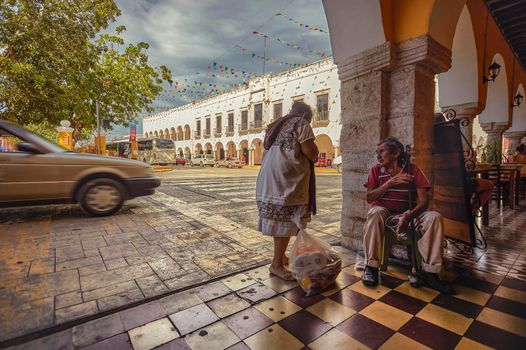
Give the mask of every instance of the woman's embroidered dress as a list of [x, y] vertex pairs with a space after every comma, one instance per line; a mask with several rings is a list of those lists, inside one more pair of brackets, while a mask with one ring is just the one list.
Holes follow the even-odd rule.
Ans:
[[300, 144], [315, 137], [310, 124], [303, 118], [298, 116], [292, 118], [284, 124], [272, 146], [268, 150], [264, 151], [262, 165], [258, 176], [256, 190], [256, 198], [259, 214], [257, 230], [268, 236], [291, 236], [296, 234], [298, 228], [291, 219], [297, 215], [302, 216], [301, 223], [303, 227], [310, 221], [311, 214], [308, 210], [309, 196], [310, 163], [307, 157], [302, 153]]

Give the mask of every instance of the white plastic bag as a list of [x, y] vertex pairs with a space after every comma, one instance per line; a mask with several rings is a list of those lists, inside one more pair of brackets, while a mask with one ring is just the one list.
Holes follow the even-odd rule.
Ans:
[[292, 249], [290, 256], [290, 269], [293, 275], [307, 295], [310, 295], [318, 293], [329, 287], [333, 284], [341, 270], [342, 264], [341, 259], [336, 252], [332, 249], [330, 245], [318, 238], [307, 233], [304, 229], [300, 229]]

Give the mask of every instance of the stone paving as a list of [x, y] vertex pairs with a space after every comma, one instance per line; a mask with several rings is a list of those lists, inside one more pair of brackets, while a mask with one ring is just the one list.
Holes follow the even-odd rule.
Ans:
[[[75, 320], [93, 318], [99, 313], [143, 302], [148, 299], [252, 267], [267, 263], [272, 255], [272, 242], [254, 230], [257, 212], [254, 200], [256, 172], [247, 171], [234, 176], [201, 178], [197, 177], [176, 179], [171, 175], [155, 195], [128, 202], [119, 214], [105, 218], [88, 218], [75, 206], [59, 206], [0, 209], [0, 342]], [[310, 231], [330, 242], [338, 243], [341, 202], [341, 177], [337, 174], [327, 174], [318, 177], [319, 206], [320, 212], [310, 227]]]
[[485, 250], [476, 249], [473, 255], [462, 255], [454, 246], [448, 245], [445, 268], [442, 277], [452, 282], [456, 290], [456, 295], [443, 295], [426, 287], [412, 288], [407, 281], [408, 269], [390, 264], [388, 272], [381, 275], [381, 284], [373, 288], [365, 287], [359, 279], [361, 272], [354, 267], [356, 255], [341, 247], [334, 247], [342, 257], [344, 267], [333, 287], [321, 294], [306, 297], [296, 282], [285, 281], [269, 275], [267, 266], [261, 266], [131, 308], [99, 318], [8, 349], [11, 350], [42, 349], [72, 349], [83, 348], [93, 350], [116, 349], [180, 349], [189, 350], [212, 349], [292, 350], [307, 349], [320, 350], [379, 349], [521, 349], [526, 343], [526, 255], [524, 251], [526, 244], [526, 212], [523, 206], [515, 210], [491, 211], [490, 226], [484, 229], [489, 245]]

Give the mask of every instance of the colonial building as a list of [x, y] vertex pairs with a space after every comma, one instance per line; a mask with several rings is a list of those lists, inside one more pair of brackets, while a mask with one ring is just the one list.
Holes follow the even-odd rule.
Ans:
[[288, 113], [294, 101], [303, 101], [312, 106], [314, 113], [312, 124], [320, 152], [320, 156], [330, 160], [339, 155], [339, 141], [341, 129], [340, 86], [336, 67], [331, 57], [304, 67], [273, 75], [267, 75], [250, 80], [246, 87], [177, 107], [165, 112], [155, 114], [143, 119], [143, 131], [146, 137], [170, 138], [175, 141], [178, 154], [187, 158], [202, 153], [214, 154], [217, 160], [227, 156], [238, 156], [251, 165], [261, 164], [263, 148], [264, 131], [268, 123]]

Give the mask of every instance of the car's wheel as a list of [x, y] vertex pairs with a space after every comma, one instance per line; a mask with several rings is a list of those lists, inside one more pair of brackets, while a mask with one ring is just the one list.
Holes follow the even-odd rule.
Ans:
[[204, 163], [202, 162], [200, 162], [200, 166], [203, 167], [204, 167]]
[[232, 168], [232, 164], [228, 164], [228, 168], [231, 169]]
[[214, 166], [214, 167], [219, 168], [220, 167], [218, 162], [216, 162]]
[[126, 195], [126, 190], [122, 184], [114, 179], [106, 178], [97, 178], [88, 181], [81, 186], [78, 192], [78, 201], [82, 210], [86, 213], [93, 216], [104, 216], [113, 214], [122, 208]]
[[339, 173], [343, 172], [342, 171], [342, 164], [338, 164], [337, 167], [338, 174]]

